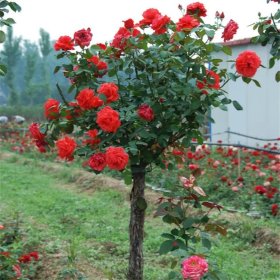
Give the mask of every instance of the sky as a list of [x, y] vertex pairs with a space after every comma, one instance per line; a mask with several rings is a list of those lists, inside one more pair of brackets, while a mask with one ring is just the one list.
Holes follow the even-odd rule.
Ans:
[[[163, 15], [167, 15], [176, 22], [182, 15], [178, 8], [179, 3], [185, 8], [187, 5], [197, 1], [182, 0], [97, 0], [14, 0], [23, 8], [20, 13], [12, 13], [8, 16], [15, 18], [16, 22], [14, 26], [14, 34], [21, 37], [32, 41], [37, 42], [39, 38], [39, 29], [42, 28], [49, 32], [52, 40], [56, 40], [59, 36], [66, 35], [73, 36], [74, 32], [83, 28], [91, 28], [93, 35], [92, 43], [104, 43], [111, 40], [119, 28], [123, 25], [122, 21], [132, 17], [136, 23], [140, 20], [144, 11], [149, 8], [157, 8]], [[266, 0], [199, 0], [207, 8], [207, 17], [204, 22], [213, 23], [215, 11], [224, 12], [225, 16], [224, 22], [225, 24], [231, 19], [235, 20], [239, 25], [239, 30], [233, 39], [240, 39], [256, 35], [248, 25], [258, 20], [258, 11], [264, 15], [268, 15], [276, 10], [280, 6], [274, 2], [267, 3]]]

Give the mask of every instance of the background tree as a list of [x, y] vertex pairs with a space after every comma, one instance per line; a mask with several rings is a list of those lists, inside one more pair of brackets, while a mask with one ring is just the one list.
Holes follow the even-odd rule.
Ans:
[[19, 98], [17, 90], [15, 86], [14, 81], [15, 76], [14, 74], [15, 68], [22, 53], [20, 45], [21, 42], [21, 38], [13, 37], [13, 29], [10, 27], [8, 27], [7, 32], [6, 39], [4, 43], [2, 52], [1, 53], [4, 57], [4, 61], [7, 66], [9, 70], [6, 75], [6, 81], [9, 91], [8, 103], [11, 105], [15, 105], [18, 104]]
[[50, 39], [50, 34], [46, 31], [44, 29], [40, 28], [39, 33], [40, 31], [40, 35], [39, 44], [40, 50], [42, 57], [42, 68], [43, 84], [46, 92], [46, 96], [48, 99], [51, 95], [50, 79], [49, 72], [50, 67], [48, 63], [49, 62], [48, 59], [50, 52], [52, 51]]
[[32, 106], [36, 103], [35, 102], [34, 98], [36, 93], [35, 88], [34, 75], [36, 70], [36, 66], [39, 60], [39, 55], [38, 46], [34, 43], [31, 42], [25, 39], [24, 44], [24, 53], [23, 55], [25, 60], [25, 64], [24, 79], [25, 83], [24, 92], [22, 97], [28, 99], [29, 99], [28, 103], [31, 107]]
[[[21, 11], [21, 8], [17, 3], [4, 0], [0, 0], [0, 27], [4, 26], [8, 26], [10, 27], [16, 22], [11, 18], [10, 17], [6, 18], [6, 13], [9, 13], [10, 10], [17, 12]], [[0, 76], [4, 76], [7, 71], [7, 67], [3, 64], [2, 63], [2, 58], [0, 58]], [[5, 32], [2, 30], [0, 30], [0, 44], [4, 43], [6, 36]]]

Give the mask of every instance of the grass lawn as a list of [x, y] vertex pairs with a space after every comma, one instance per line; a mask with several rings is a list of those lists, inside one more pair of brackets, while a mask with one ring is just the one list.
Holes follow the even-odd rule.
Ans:
[[[38, 159], [29, 159], [19, 155], [13, 155], [2, 152], [0, 156], [0, 224], [12, 220], [18, 215], [24, 234], [24, 241], [26, 246], [40, 251], [42, 267], [36, 280], [75, 279], [88, 279], [92, 280], [105, 279], [125, 280], [128, 255], [129, 189], [119, 182], [91, 174], [79, 171], [73, 166], [43, 162]], [[211, 258], [215, 259], [220, 269], [224, 274], [223, 279], [242, 280], [272, 280], [280, 279], [279, 266], [279, 256], [270, 253], [269, 245], [260, 243], [253, 247], [254, 233], [257, 228], [267, 228], [276, 233], [280, 226], [272, 222], [261, 220], [254, 220], [244, 217], [237, 220], [233, 219], [229, 226], [229, 233], [227, 237], [215, 237]], [[168, 279], [168, 274], [173, 257], [168, 255], [159, 256], [157, 252], [162, 241], [160, 234], [164, 232], [165, 226], [160, 219], [153, 217], [153, 203], [155, 195], [150, 192], [152, 196], [148, 199], [150, 203], [147, 213], [145, 228], [145, 280], [159, 280]], [[217, 215], [217, 219], [226, 219]], [[180, 271], [179, 263], [176, 270]]]

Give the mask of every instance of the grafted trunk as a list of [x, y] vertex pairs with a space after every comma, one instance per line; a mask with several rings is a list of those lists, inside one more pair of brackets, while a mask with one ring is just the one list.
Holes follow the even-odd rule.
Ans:
[[143, 248], [144, 226], [144, 221], [146, 205], [146, 202], [144, 198], [145, 180], [145, 168], [133, 167], [132, 166], [133, 186], [130, 197], [131, 201], [131, 212], [129, 229], [130, 241], [130, 247], [129, 266], [127, 278], [129, 280], [143, 280], [143, 268], [144, 264], [143, 255]]

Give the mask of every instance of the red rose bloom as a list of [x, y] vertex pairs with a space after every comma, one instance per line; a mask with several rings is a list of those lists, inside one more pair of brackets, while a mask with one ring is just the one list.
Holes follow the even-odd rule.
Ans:
[[106, 166], [107, 165], [106, 160], [105, 154], [101, 153], [96, 153], [91, 156], [88, 162], [89, 167], [96, 171], [102, 171]]
[[98, 133], [98, 130], [96, 129], [92, 129], [94, 130], [90, 130], [86, 132], [86, 134], [89, 138], [90, 139], [85, 139], [83, 142], [83, 144], [87, 145], [88, 144], [92, 146], [93, 146], [100, 143], [101, 139], [97, 137]]
[[103, 83], [99, 88], [97, 91], [100, 94], [102, 94], [106, 96], [106, 103], [110, 103], [114, 101], [117, 101], [119, 98], [118, 90], [118, 86], [113, 83]]
[[44, 142], [45, 136], [45, 134], [41, 133], [39, 128], [39, 124], [37, 123], [32, 123], [29, 127], [29, 131], [31, 135], [32, 138], [37, 141]]
[[254, 51], [247, 50], [241, 53], [240, 53], [236, 60], [236, 71], [241, 75], [245, 77], [250, 77], [250, 78], [254, 76], [257, 70], [261, 64], [261, 61], [259, 57]]
[[103, 101], [98, 97], [94, 95], [94, 91], [92, 89], [86, 88], [79, 92], [76, 98], [77, 101], [79, 106], [83, 109], [86, 110], [90, 110], [94, 108], [97, 108], [103, 105]]
[[113, 40], [111, 44], [112, 47], [117, 48], [123, 50], [127, 47], [127, 39], [131, 37], [135, 37], [142, 33], [139, 30], [135, 29], [128, 29], [124, 27], [121, 27], [115, 35]]
[[86, 29], [82, 29], [80, 30], [75, 32], [74, 35], [75, 44], [80, 46], [81, 47], [89, 46], [90, 42], [91, 42], [92, 36], [91, 29], [89, 28], [88, 27], [86, 31]]
[[97, 43], [99, 44], [96, 44], [100, 49], [105, 50], [107, 49], [105, 48], [107, 48], [105, 44], [101, 43]]
[[147, 121], [152, 121], [154, 118], [154, 113], [152, 109], [149, 105], [145, 104], [141, 104], [143, 105], [140, 105], [137, 111], [138, 116], [143, 119]]
[[29, 127], [29, 131], [31, 135], [31, 136], [35, 141], [35, 143], [37, 147], [41, 153], [45, 153], [46, 152], [46, 148], [44, 147], [48, 144], [45, 141], [45, 134], [41, 133], [39, 128], [39, 124], [37, 123], [32, 123]]
[[87, 61], [92, 63], [96, 66], [99, 73], [98, 74], [94, 74], [96, 75], [94, 76], [101, 77], [107, 73], [108, 66], [106, 62], [101, 60], [100, 59], [98, 56], [92, 56], [91, 58], [87, 59]]
[[121, 124], [119, 117], [119, 113], [108, 106], [105, 107], [97, 113], [97, 115], [96, 122], [101, 129], [106, 132], [113, 133], [115, 133], [120, 126]]
[[[215, 89], [220, 89], [220, 78], [218, 74], [211, 70], [206, 70], [206, 76], [207, 78], [202, 81], [197, 81], [197, 87], [200, 89], [208, 88]], [[208, 94], [209, 93], [205, 90], [202, 90], [203, 95], [204, 94]]]
[[73, 161], [73, 154], [75, 149], [77, 145], [74, 139], [71, 138], [67, 136], [65, 136], [65, 137], [56, 141], [56, 146], [58, 150], [58, 156], [63, 159], [71, 161], [72, 159]]
[[274, 216], [276, 216], [278, 212], [278, 205], [276, 204], [272, 204], [271, 207], [271, 214]]
[[47, 100], [44, 105], [44, 109], [45, 117], [50, 120], [53, 120], [58, 118], [59, 116], [59, 105], [60, 105], [59, 101], [50, 98], [50, 99]]
[[179, 21], [176, 25], [176, 30], [179, 31], [189, 31], [194, 28], [200, 25], [199, 21], [197, 19], [189, 15], [186, 15], [179, 19]]
[[232, 39], [233, 37], [236, 33], [239, 27], [237, 23], [231, 19], [225, 27], [222, 35], [222, 38], [224, 38], [224, 42]]
[[127, 30], [128, 29], [134, 28], [134, 21], [131, 19], [129, 19], [122, 22], [124, 22], [124, 26]]
[[199, 17], [204, 17], [208, 14], [206, 14], [207, 11], [202, 3], [198, 2], [194, 2], [196, 3], [189, 4], [187, 7], [187, 14], [192, 15], [197, 15]]
[[267, 192], [266, 188], [265, 187], [261, 185], [257, 185], [257, 187], [256, 185], [254, 189], [255, 191], [255, 192], [262, 195], [263, 194]]
[[153, 33], [157, 34], [161, 34], [165, 33], [167, 29], [166, 26], [169, 22], [170, 24], [170, 17], [166, 16], [157, 16], [152, 22], [151, 28], [156, 32]]
[[120, 170], [118, 171], [125, 169], [126, 165], [128, 164], [129, 158], [128, 154], [125, 151], [122, 147], [109, 147], [106, 151], [106, 155], [105, 153], [106, 158], [106, 162], [109, 168], [115, 170]]
[[30, 255], [28, 254], [24, 255], [23, 255], [19, 257], [18, 261], [21, 263], [27, 263], [32, 261], [30, 260], [32, 260]]
[[74, 50], [74, 43], [71, 37], [67, 36], [63, 36], [59, 37], [59, 38], [54, 45], [54, 49], [57, 51], [61, 50], [66, 51], [70, 50]]
[[162, 15], [160, 13], [157, 9], [151, 8], [149, 9], [148, 9], [142, 14], [143, 18], [138, 24], [138, 26], [143, 27], [143, 26], [152, 24], [153, 20], [157, 17]]
[[29, 256], [33, 258], [33, 260], [38, 261], [39, 259], [39, 255], [37, 251], [35, 251], [30, 253], [29, 252]]

